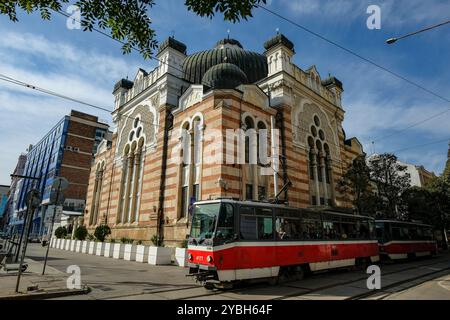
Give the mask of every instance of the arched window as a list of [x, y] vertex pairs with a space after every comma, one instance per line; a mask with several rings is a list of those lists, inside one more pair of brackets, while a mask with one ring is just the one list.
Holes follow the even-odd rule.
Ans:
[[250, 139], [251, 135], [255, 132], [255, 125], [253, 119], [250, 117], [246, 117], [244, 122], [245, 126], [244, 131], [246, 131], [245, 140], [245, 163], [249, 164], [252, 158], [253, 161], [253, 156], [251, 156], [253, 144], [255, 139]]
[[181, 155], [183, 160], [182, 162], [181, 175], [182, 173], [181, 182], [181, 217], [183, 217], [187, 214], [188, 210], [189, 198], [189, 185], [191, 150], [190, 148], [191, 144], [191, 136], [189, 132], [189, 123], [185, 123], [182, 128], [182, 137], [181, 135], [182, 144]]
[[183, 147], [182, 148], [181, 180], [180, 187], [181, 206], [180, 217], [182, 218], [188, 215], [190, 204], [195, 201], [201, 200], [201, 189], [200, 185], [201, 181], [202, 147], [203, 139], [203, 121], [201, 116], [195, 116], [193, 120], [185, 123], [182, 127], [182, 134], [181, 138]]
[[93, 192], [91, 208], [89, 225], [96, 225], [98, 222], [98, 216], [101, 199], [101, 194], [102, 190], [104, 167], [104, 162], [101, 162], [97, 164], [95, 175], [94, 189]]
[[117, 217], [117, 223], [132, 223], [139, 220], [139, 212], [142, 183], [142, 179], [145, 155], [144, 149], [145, 143], [145, 138], [143, 135], [143, 125], [140, 117], [136, 117], [133, 122], [133, 125], [128, 134], [128, 141], [124, 148], [122, 159], [122, 173], [120, 189], [119, 206]]

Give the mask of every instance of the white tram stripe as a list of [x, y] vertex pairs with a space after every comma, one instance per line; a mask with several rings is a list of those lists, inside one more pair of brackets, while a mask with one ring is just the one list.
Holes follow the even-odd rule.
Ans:
[[423, 243], [432, 244], [436, 243], [436, 241], [430, 240], [416, 240], [400, 241], [394, 240], [392, 241], [387, 242], [381, 245], [385, 246], [393, 244], [414, 244]]
[[207, 251], [218, 251], [227, 249], [235, 247], [263, 247], [270, 246], [268, 247], [283, 246], [291, 246], [330, 245], [360, 244], [374, 244], [378, 243], [377, 240], [355, 240], [353, 241], [343, 240], [341, 241], [281, 241], [253, 242], [247, 241], [239, 242], [235, 242], [223, 245], [212, 247], [214, 246], [201, 246], [189, 245], [188, 249], [192, 250]]

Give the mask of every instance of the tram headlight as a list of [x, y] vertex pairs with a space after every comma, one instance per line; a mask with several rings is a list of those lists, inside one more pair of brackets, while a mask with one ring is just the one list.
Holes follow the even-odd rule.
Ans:
[[213, 259], [212, 256], [207, 256], [207, 261], [208, 263], [212, 263]]

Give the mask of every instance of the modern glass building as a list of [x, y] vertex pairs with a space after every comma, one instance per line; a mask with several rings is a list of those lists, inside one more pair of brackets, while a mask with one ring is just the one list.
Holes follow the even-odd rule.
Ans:
[[97, 147], [108, 131], [108, 125], [99, 122], [97, 117], [72, 110], [70, 114], [65, 116], [35, 145], [31, 147], [27, 155], [27, 159], [23, 173], [24, 177], [18, 191], [18, 200], [16, 206], [17, 213], [15, 221], [10, 221], [10, 225], [15, 226], [15, 232], [20, 232], [23, 226], [24, 217], [27, 211], [26, 195], [33, 188], [39, 189], [42, 196], [42, 205], [33, 215], [31, 237], [39, 237], [47, 231], [43, 222], [46, 213], [54, 213], [50, 204], [50, 196], [53, 182], [56, 177], [62, 176], [69, 180], [69, 187], [64, 193], [66, 198], [63, 210], [67, 212], [74, 211], [83, 214], [89, 176], [90, 166]]

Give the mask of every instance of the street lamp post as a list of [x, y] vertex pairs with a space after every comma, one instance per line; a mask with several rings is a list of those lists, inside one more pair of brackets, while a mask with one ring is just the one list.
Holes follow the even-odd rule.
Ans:
[[450, 23], [450, 20], [446, 20], [448, 21], [445, 21], [436, 25], [431, 26], [405, 35], [400, 37], [395, 37], [387, 39], [386, 42], [388, 44], [393, 44], [399, 40], [424, 32], [438, 27]]
[[[52, 201], [54, 205], [54, 209], [50, 227], [49, 230], [49, 237], [47, 242], [47, 246], [45, 258], [42, 273], [43, 276], [45, 273], [46, 265], [47, 263], [49, 250], [52, 237], [53, 227], [55, 221], [56, 211], [56, 207], [61, 204], [65, 202], [65, 197], [62, 191], [68, 187], [69, 183], [66, 179], [62, 177], [58, 177], [54, 182], [53, 184], [54, 198], [56, 199], [52, 199]], [[53, 194], [51, 197], [52, 198]]]
[[[28, 210], [28, 208], [24, 217], [23, 226], [21, 232], [20, 238], [15, 254], [14, 262], [17, 263], [17, 262], [19, 258], [20, 249], [22, 245], [24, 233], [25, 231], [25, 226], [27, 225], [28, 221], [28, 219], [32, 219], [33, 217], [34, 216], [29, 217]], [[20, 175], [11, 174], [10, 176], [13, 178], [19, 178], [32, 180], [36, 181], [40, 181], [40, 178], [30, 176], [26, 176]]]
[[26, 226], [24, 225], [25, 232], [24, 233], [26, 237], [23, 244], [21, 254], [19, 267], [17, 280], [16, 285], [15, 292], [18, 293], [19, 291], [20, 280], [22, 272], [23, 264], [27, 247], [29, 233], [31, 228], [32, 220], [32, 216], [34, 211], [39, 205], [41, 201], [41, 196], [39, 190], [33, 189], [28, 192], [27, 197], [27, 214], [28, 218]]

